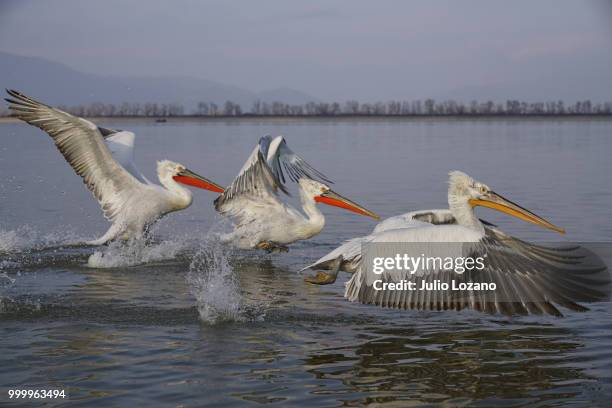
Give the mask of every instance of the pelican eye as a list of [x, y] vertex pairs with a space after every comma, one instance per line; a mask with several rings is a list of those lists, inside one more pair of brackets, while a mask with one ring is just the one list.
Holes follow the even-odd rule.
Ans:
[[483, 194], [487, 192], [487, 188], [484, 186], [480, 186], [479, 190], [481, 194]]

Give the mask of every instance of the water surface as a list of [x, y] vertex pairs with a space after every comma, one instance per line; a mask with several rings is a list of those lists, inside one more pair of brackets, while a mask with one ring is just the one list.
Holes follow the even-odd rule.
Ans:
[[[65, 162], [45, 134], [31, 126], [0, 123], [0, 386], [4, 403], [8, 387], [66, 388], [71, 406], [164, 404], [185, 406], [262, 404], [297, 405], [309, 403], [326, 406], [377, 404], [381, 405], [508, 406], [605, 406], [612, 396], [612, 307], [609, 302], [593, 305], [588, 313], [566, 312], [565, 318], [488, 316], [476, 313], [391, 311], [349, 303], [342, 298], [345, 275], [332, 285], [321, 287], [306, 285], [297, 271], [346, 239], [370, 232], [375, 221], [333, 208], [323, 208], [327, 223], [323, 232], [311, 240], [293, 245], [287, 254], [265, 255], [225, 250], [209, 238], [209, 230], [222, 224], [212, 209], [213, 192], [194, 191], [195, 203], [186, 211], [170, 215], [157, 225], [154, 242], [127, 248], [70, 247], [64, 244], [103, 235], [107, 226], [94, 199]], [[151, 123], [147, 121], [106, 121], [99, 124], [137, 132], [137, 163], [148, 178], [155, 179], [155, 161], [170, 158], [223, 185], [230, 182], [262, 134], [285, 134], [291, 147], [335, 181], [334, 189], [386, 217], [411, 210], [446, 207], [446, 176], [449, 170], [462, 170], [569, 231], [566, 238], [484, 209], [478, 213], [510, 233], [529, 240], [611, 241], [612, 121], [600, 120], [255, 120]]]

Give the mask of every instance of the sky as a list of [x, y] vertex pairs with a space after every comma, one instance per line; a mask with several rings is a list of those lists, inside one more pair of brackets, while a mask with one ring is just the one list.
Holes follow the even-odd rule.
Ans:
[[100, 74], [150, 76], [164, 75], [197, 77], [235, 85], [257, 91], [282, 87], [294, 88], [324, 100], [358, 99], [363, 101], [436, 97], [493, 92], [541, 92], [544, 98], [567, 94], [572, 98], [612, 96], [612, 2], [605, 0], [461, 0], [398, 1], [318, 0], [301, 1], [273, 0], [244, 1], [160, 0], [111, 0], [99, 1], [67, 0], [2, 0], [0, 4], [0, 50], [21, 55], [43, 57], [85, 72]]

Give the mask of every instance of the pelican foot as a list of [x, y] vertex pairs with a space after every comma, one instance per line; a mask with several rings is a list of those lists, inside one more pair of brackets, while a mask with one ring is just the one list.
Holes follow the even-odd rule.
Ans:
[[306, 282], [314, 284], [322, 285], [331, 284], [335, 282], [337, 277], [337, 275], [328, 274], [324, 272], [320, 271], [318, 271], [315, 276], [308, 276], [303, 280]]
[[258, 249], [262, 249], [269, 253], [278, 252], [288, 252], [289, 250], [287, 246], [282, 245], [269, 241], [262, 241], [256, 245], [257, 250]]

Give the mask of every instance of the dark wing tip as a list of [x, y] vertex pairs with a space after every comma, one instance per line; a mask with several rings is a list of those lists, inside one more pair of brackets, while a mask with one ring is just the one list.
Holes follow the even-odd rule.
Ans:
[[27, 99], [27, 97], [25, 95], [18, 91], [13, 89], [6, 89], [6, 92], [11, 96], [20, 99]]
[[493, 227], [498, 227], [497, 225], [483, 219], [479, 219], [483, 225]]
[[6, 92], [12, 97], [17, 100], [10, 100], [9, 102], [16, 105], [28, 105], [29, 107], [33, 107], [37, 105], [40, 106], [51, 109], [53, 109], [52, 107], [44, 103], [38, 101], [16, 90], [12, 89], [6, 89]]
[[261, 166], [263, 171], [268, 174], [271, 179], [271, 186], [274, 190], [279, 189], [285, 193], [285, 194], [290, 195], [289, 191], [287, 189], [279, 179], [276, 175], [274, 171], [269, 167], [260, 149], [257, 154], [258, 156], [257, 163]]
[[98, 125], [98, 130], [105, 139], [119, 132], [118, 130], [106, 128], [99, 126]]

